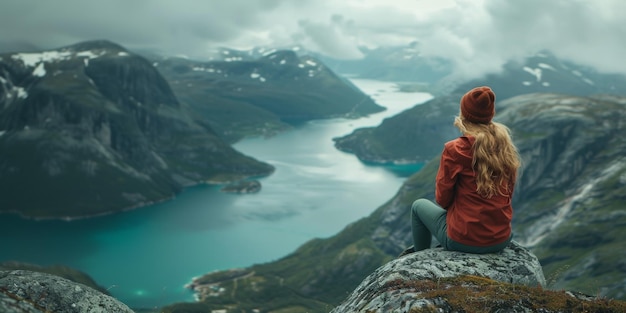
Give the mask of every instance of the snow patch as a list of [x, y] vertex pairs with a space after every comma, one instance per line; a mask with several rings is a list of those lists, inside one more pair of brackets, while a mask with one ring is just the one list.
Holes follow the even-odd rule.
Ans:
[[317, 63], [311, 60], [307, 60], [306, 63], [311, 66], [317, 66]]
[[572, 73], [577, 76], [581, 77], [583, 76], [582, 73], [576, 70], [572, 70]]
[[548, 82], [544, 82], [541, 84], [545, 87], [549, 87], [550, 85], [550, 83]]
[[15, 54], [11, 56], [14, 60], [21, 60], [25, 66], [30, 67], [34, 66], [41, 62], [50, 62], [60, 60], [64, 60], [70, 57], [71, 53], [68, 51], [47, 51], [39, 53], [21, 53]]
[[21, 60], [23, 64], [27, 67], [32, 67], [38, 65], [43, 62], [50, 62], [66, 60], [73, 56], [81, 57], [85, 57], [91, 59], [99, 57], [107, 53], [104, 50], [99, 53], [95, 53], [92, 51], [86, 50], [88, 51], [81, 51], [74, 54], [73, 52], [69, 51], [46, 51], [38, 53], [20, 53], [12, 55], [11, 58], [15, 60]]
[[[262, 56], [266, 56], [276, 52], [278, 50], [276, 49], [270, 49], [270, 50], [262, 54]], [[276, 57], [277, 56], [272, 56], [272, 58]]]
[[79, 57], [86, 57], [91, 59], [96, 58], [105, 54], [105, 52], [101, 52], [100, 54], [93, 53], [95, 52], [89, 50], [85, 51], [81, 51], [76, 53], [76, 56]]
[[284, 59], [280, 61], [279, 64], [282, 65], [286, 64], [286, 60]]
[[129, 56], [129, 53], [125, 52], [121, 51], [123, 52], [120, 52], [116, 55], [121, 56]]
[[45, 67], [43, 62], [42, 62], [38, 64], [38, 65], [34, 70], [32, 74], [32, 75], [36, 76], [41, 77], [45, 76], [46, 72]]
[[0, 83], [4, 84], [8, 83], [7, 82], [5, 78], [0, 76]]
[[548, 70], [556, 71], [556, 69], [550, 65], [545, 63], [538, 63], [538, 67], [545, 69], [550, 69]]
[[7, 131], [0, 131], [0, 137], [4, 135], [6, 132]]
[[263, 77], [261, 77], [260, 76], [259, 81], [264, 82], [267, 80]]
[[539, 82], [541, 81], [542, 74], [542, 70], [540, 68], [536, 68], [534, 69], [526, 66], [522, 68], [525, 71], [536, 77], [536, 81]]
[[250, 76], [252, 79], [255, 79], [260, 77], [260, 74], [256, 73], [251, 73]]
[[532, 85], [532, 82], [527, 81], [523, 81], [522, 84], [526, 86], [528, 86]]
[[298, 65], [299, 68], [304, 68], [305, 66], [305, 65], [301, 63], [299, 64]]
[[28, 94], [24, 88], [15, 86], [14, 88], [17, 92], [17, 97], [21, 99], [26, 99], [28, 96]]
[[84, 66], [87, 67], [88, 67], [89, 63], [89, 58], [84, 58], [86, 59], [83, 59]]

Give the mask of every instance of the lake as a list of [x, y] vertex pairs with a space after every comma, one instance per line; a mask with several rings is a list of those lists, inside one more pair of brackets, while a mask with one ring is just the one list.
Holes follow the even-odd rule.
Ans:
[[428, 93], [399, 93], [394, 83], [352, 78], [353, 83], [388, 110], [360, 119], [336, 119], [313, 121], [271, 138], [250, 138], [239, 142], [233, 146], [245, 154], [275, 166], [276, 170], [272, 175], [261, 179], [262, 189], [259, 193], [242, 195], [221, 193], [218, 186], [198, 186], [186, 189], [171, 201], [131, 211], [90, 219], [74, 221], [32, 221], [5, 214], [0, 220], [0, 261], [15, 260], [43, 265], [62, 264], [86, 272], [114, 296], [131, 307], [155, 307], [182, 301], [194, 301], [193, 292], [183, 287], [194, 277], [216, 270], [243, 267], [272, 261], [287, 255], [309, 239], [331, 237], [350, 223], [368, 215], [395, 195], [405, 178], [418, 170], [421, 165], [387, 166], [364, 165], [354, 156], [335, 149], [332, 138], [349, 134], [355, 128], [379, 125], [384, 119], [432, 98]]

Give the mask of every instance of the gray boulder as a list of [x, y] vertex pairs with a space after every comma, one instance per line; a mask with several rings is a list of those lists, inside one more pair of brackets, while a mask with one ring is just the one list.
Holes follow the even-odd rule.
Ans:
[[470, 275], [474, 277], [484, 277], [494, 281], [530, 286], [545, 286], [546, 283], [542, 268], [537, 258], [530, 251], [513, 241], [509, 246], [500, 253], [490, 254], [471, 254], [452, 251], [445, 251], [440, 248], [430, 249], [406, 255], [391, 261], [380, 267], [366, 278], [343, 303], [331, 311], [332, 313], [365, 312], [371, 313], [380, 312], [409, 312], [413, 309], [435, 307], [444, 309], [449, 305], [437, 297], [427, 298], [424, 289], [432, 290], [432, 286], [421, 290], [416, 282], [424, 281], [435, 282], [438, 287], [445, 288], [444, 283], [438, 284], [446, 278]]
[[29, 313], [52, 312], [83, 313], [134, 312], [129, 307], [113, 298], [87, 286], [53, 275], [36, 272], [20, 270], [4, 271], [0, 269], [0, 313]]

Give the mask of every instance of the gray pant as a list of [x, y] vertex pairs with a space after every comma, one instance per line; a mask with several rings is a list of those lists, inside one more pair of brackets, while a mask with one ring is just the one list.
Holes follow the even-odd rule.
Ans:
[[499, 252], [509, 245], [511, 238], [504, 242], [496, 245], [483, 247], [471, 246], [459, 243], [451, 239], [447, 235], [447, 226], [446, 219], [447, 211], [431, 201], [426, 199], [418, 199], [412, 204], [411, 213], [411, 222], [414, 247], [415, 251], [418, 251], [430, 248], [433, 235], [445, 250], [451, 250], [478, 254]]

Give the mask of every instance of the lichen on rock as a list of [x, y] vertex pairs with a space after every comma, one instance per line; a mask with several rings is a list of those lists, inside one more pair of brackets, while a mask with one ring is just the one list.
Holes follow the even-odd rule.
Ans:
[[114, 298], [89, 287], [54, 275], [43, 273], [21, 270], [14, 270], [8, 271], [0, 270], [0, 312], [9, 313], [38, 313], [42, 312], [95, 313], [106, 313], [110, 312], [127, 313], [134, 312], [129, 307]]
[[[332, 313], [355, 312], [386, 312], [393, 307], [393, 312], [410, 312], [412, 308], [423, 308], [427, 306], [437, 305], [437, 299], [428, 299], [423, 297], [423, 292], [412, 287], [404, 289], [401, 285], [412, 286], [411, 282], [426, 281], [436, 282], [446, 278], [466, 276], [484, 277], [495, 281], [535, 287], [540, 286], [545, 286], [546, 282], [541, 265], [535, 255], [513, 240], [510, 245], [500, 253], [486, 254], [472, 254], [453, 251], [446, 251], [441, 248], [429, 249], [406, 255], [393, 260], [382, 266], [365, 278], [362, 282], [346, 300], [332, 311]], [[396, 288], [389, 288], [389, 286], [401, 286]]]

